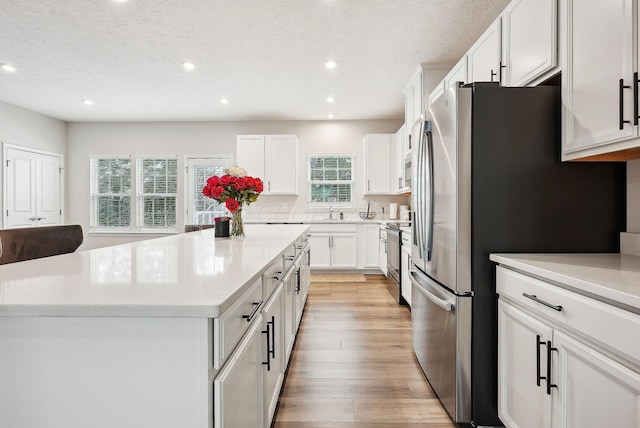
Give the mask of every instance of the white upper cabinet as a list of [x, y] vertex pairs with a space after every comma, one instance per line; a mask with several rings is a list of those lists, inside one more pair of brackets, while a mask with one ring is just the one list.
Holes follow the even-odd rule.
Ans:
[[560, 31], [562, 80], [563, 160], [582, 158], [626, 149], [640, 145], [637, 140], [624, 142], [638, 135], [637, 118], [634, 118], [634, 89], [638, 85], [633, 81], [636, 68], [634, 15], [634, 0], [612, 0], [604, 2], [599, 0], [560, 0]]
[[237, 143], [236, 160], [237, 164], [245, 169], [249, 175], [263, 179], [264, 184], [264, 195], [298, 195], [298, 143], [296, 135], [237, 135]]
[[392, 160], [393, 164], [392, 171], [392, 189], [394, 193], [402, 193], [407, 192], [411, 189], [407, 185], [405, 164], [406, 154], [404, 150], [404, 144], [407, 139], [406, 134], [406, 125], [403, 125], [396, 133], [392, 143], [393, 158]]
[[505, 9], [502, 14], [502, 66], [501, 81], [503, 86], [523, 86], [536, 83], [556, 71], [557, 63], [557, 0], [513, 0]]
[[484, 32], [467, 53], [468, 69], [468, 82], [500, 82], [501, 50], [501, 20], [499, 16], [485, 32]]
[[468, 83], [468, 69], [467, 56], [465, 55], [459, 60], [457, 64], [453, 66], [449, 73], [445, 76], [444, 81], [444, 85], [445, 91], [453, 87], [460, 83], [464, 84]]
[[393, 152], [392, 149], [395, 134], [367, 134], [364, 138], [364, 151], [365, 155], [364, 166], [365, 173], [364, 182], [364, 195], [379, 194], [391, 194], [391, 169]]

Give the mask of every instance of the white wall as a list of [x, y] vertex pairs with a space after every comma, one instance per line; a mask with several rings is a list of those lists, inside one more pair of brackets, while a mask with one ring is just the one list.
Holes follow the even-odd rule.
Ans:
[[[55, 119], [0, 101], [0, 142], [17, 146], [61, 154], [66, 156], [66, 123], [62, 121]], [[3, 174], [0, 174], [0, 189], [4, 192]], [[0, 212], [4, 213], [3, 198], [0, 198]], [[2, 150], [0, 150], [0, 159], [3, 155]], [[2, 159], [2, 164], [4, 167], [4, 159]]]
[[[307, 196], [306, 169], [306, 158], [308, 153], [343, 153], [356, 155], [355, 171], [356, 179], [354, 199], [357, 204], [362, 201], [363, 179], [363, 136], [368, 133], [395, 133], [402, 123], [399, 119], [379, 121], [281, 121], [259, 122], [157, 122], [135, 123], [68, 123], [68, 162], [67, 191], [68, 199], [67, 222], [81, 224], [85, 232], [89, 230], [90, 207], [89, 202], [89, 160], [92, 155], [178, 155], [179, 167], [183, 172], [185, 155], [231, 155], [235, 160], [236, 134], [296, 134], [299, 141], [299, 197], [261, 196], [259, 200], [251, 206], [248, 215], [268, 213], [275, 216], [295, 215], [305, 211]], [[140, 239], [147, 239], [149, 235], [116, 236], [103, 234], [86, 236], [82, 249], [92, 248]], [[376, 198], [376, 201], [387, 206], [389, 202], [408, 203], [408, 196]], [[179, 199], [178, 212], [178, 226], [185, 224], [183, 200]], [[180, 189], [184, 189], [184, 176], [179, 184]], [[283, 202], [287, 202], [288, 208], [283, 208]]]

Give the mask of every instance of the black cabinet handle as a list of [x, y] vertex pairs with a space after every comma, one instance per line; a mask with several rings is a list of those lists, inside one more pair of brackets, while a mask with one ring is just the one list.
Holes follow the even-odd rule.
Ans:
[[551, 353], [553, 351], [558, 351], [558, 349], [551, 346], [551, 341], [547, 341], [547, 374], [546, 378], [547, 386], [547, 394], [551, 396], [551, 388], [558, 388], [557, 384], [552, 384], [551, 381], [552, 362]]
[[494, 77], [498, 76], [497, 75], [497, 74], [492, 68], [490, 71], [490, 82], [493, 82], [494, 81]]
[[275, 316], [272, 316], [270, 321], [267, 322], [267, 328], [268, 330], [270, 325], [271, 329], [271, 349], [269, 349], [269, 344], [267, 344], [267, 349], [268, 355], [272, 355], [270, 356], [275, 359]]
[[295, 273], [296, 275], [296, 290], [295, 288], [296, 294], [299, 294], [301, 290], [301, 279], [300, 268], [298, 268]]
[[623, 117], [624, 103], [624, 89], [628, 89], [632, 87], [629, 86], [624, 84], [624, 80], [620, 78], [619, 83], [619, 129], [622, 130], [624, 126], [625, 123], [631, 123], [630, 121], [626, 120], [625, 121]]
[[532, 300], [536, 302], [544, 305], [550, 308], [560, 312], [564, 308], [560, 305], [553, 305], [544, 301], [540, 299], [535, 295], [530, 295], [526, 293], [523, 293], [523, 296]]
[[499, 81], [498, 81], [501, 85], [503, 73], [503, 69], [507, 67], [500, 61], [499, 66]]
[[638, 95], [639, 97], [638, 89], [639, 91], [638, 82], [639, 84], [638, 77], [638, 72], [635, 72], [634, 75], [633, 89], [634, 103], [633, 102], [634, 108], [634, 125], [636, 126], [638, 125], [639, 113], [639, 104]]
[[267, 371], [270, 371], [271, 367], [271, 360], [269, 356], [270, 352], [269, 348], [270, 342], [270, 338], [271, 334], [270, 333], [270, 326], [268, 322], [267, 325], [267, 329], [262, 331], [262, 333], [267, 335], [267, 342], [266, 340], [267, 348], [267, 360], [266, 362], [262, 362], [262, 365], [266, 365], [267, 367]]
[[242, 318], [247, 320], [247, 322], [251, 322], [253, 318], [257, 312], [261, 305], [263, 301], [262, 300], [258, 302], [253, 302], [254, 308], [252, 312], [248, 315], [242, 315]]
[[540, 345], [545, 345], [546, 347], [547, 343], [541, 340], [540, 341], [541, 337], [540, 335], [536, 335], [536, 364], [537, 370], [536, 374], [537, 380], [537, 386], [539, 387], [541, 384], [541, 380], [546, 380], [547, 378], [543, 376], [541, 376], [541, 362], [540, 349]]

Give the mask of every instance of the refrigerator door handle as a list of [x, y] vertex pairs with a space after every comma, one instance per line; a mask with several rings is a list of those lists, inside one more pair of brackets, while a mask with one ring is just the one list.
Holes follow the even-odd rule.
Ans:
[[427, 232], [426, 242], [424, 244], [424, 251], [426, 254], [426, 261], [431, 261], [433, 237], [434, 221], [434, 205], [435, 191], [434, 184], [433, 135], [430, 122], [427, 122], [427, 129], [425, 129], [427, 155], [428, 157], [426, 166], [429, 170], [426, 173], [429, 180], [429, 194], [428, 198], [429, 206], [429, 218], [426, 226]]
[[417, 245], [419, 258], [424, 261], [423, 249], [424, 247], [422, 243], [423, 239], [423, 229], [422, 225], [423, 221], [422, 207], [424, 206], [424, 202], [422, 198], [422, 178], [424, 177], [423, 172], [423, 150], [424, 142], [422, 138], [423, 133], [421, 133], [417, 144], [416, 169], [415, 189], [417, 206], [413, 208], [416, 213], [414, 220], [415, 226], [415, 241]]
[[413, 269], [410, 272], [410, 278], [412, 285], [416, 290], [422, 294], [433, 303], [442, 309], [448, 312], [452, 312], [455, 308], [455, 305], [450, 302], [441, 299], [428, 291], [415, 279], [416, 273]]

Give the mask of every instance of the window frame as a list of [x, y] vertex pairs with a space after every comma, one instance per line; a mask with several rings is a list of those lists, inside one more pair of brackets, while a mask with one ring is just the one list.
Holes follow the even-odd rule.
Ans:
[[[307, 207], [311, 209], [325, 209], [331, 206], [336, 208], [349, 210], [354, 208], [355, 172], [356, 157], [352, 154], [340, 153], [316, 153], [316, 154], [307, 154], [307, 188], [308, 192], [307, 199]], [[351, 162], [351, 180], [313, 180], [311, 177], [311, 162], [313, 158], [349, 158]], [[312, 186], [317, 184], [322, 185], [338, 185], [345, 184], [350, 186], [350, 202], [326, 201], [313, 201], [312, 196]]]
[[[202, 166], [210, 162], [214, 167], [221, 168], [226, 168], [232, 165], [233, 161], [233, 157], [229, 155], [204, 155], [200, 156], [194, 155], [186, 155], [184, 161], [185, 168], [184, 197], [185, 211], [184, 224], [208, 224], [206, 223], [197, 223], [194, 216], [196, 191], [200, 195], [202, 189], [196, 189], [192, 168], [197, 165], [199, 161], [203, 161]], [[228, 211], [226, 207], [219, 211], [220, 214], [228, 215]], [[212, 199], [212, 203], [217, 203]], [[214, 213], [219, 212], [214, 210]], [[214, 165], [218, 163], [220, 165]]]

